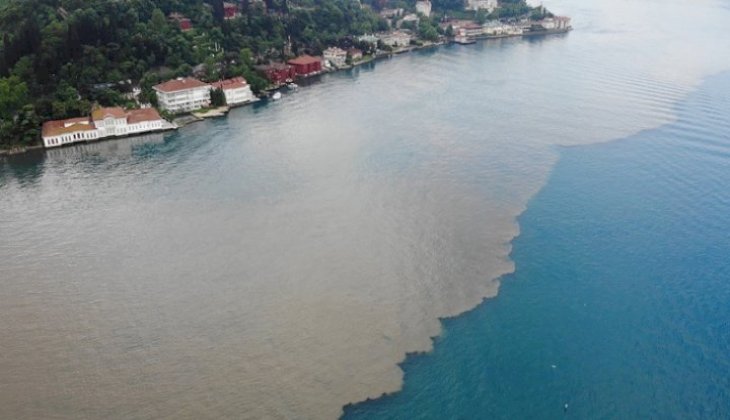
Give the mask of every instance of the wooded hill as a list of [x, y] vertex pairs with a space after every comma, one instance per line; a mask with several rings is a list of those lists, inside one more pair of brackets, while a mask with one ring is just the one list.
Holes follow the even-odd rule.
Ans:
[[[351, 42], [353, 36], [386, 30], [389, 24], [376, 13], [383, 7], [403, 7], [413, 11], [416, 0], [343, 0], [229, 0], [239, 7], [241, 18], [225, 20], [223, 0], [0, 0], [0, 149], [35, 144], [39, 141], [41, 123], [46, 120], [86, 116], [93, 105], [134, 107], [136, 103], [127, 94], [135, 85], [141, 88], [140, 102], [156, 103], [151, 86], [162, 80], [190, 75], [194, 69], [210, 82], [223, 77], [244, 76], [256, 92], [268, 84], [252, 67], [258, 62], [285, 58], [284, 54], [319, 53], [328, 46]], [[463, 12], [464, 0], [433, 0], [434, 10]], [[517, 14], [529, 9], [523, 0], [504, 0], [500, 13]], [[424, 22], [423, 32], [434, 36], [438, 15]], [[182, 31], [174, 16], [190, 18], [193, 30]]]

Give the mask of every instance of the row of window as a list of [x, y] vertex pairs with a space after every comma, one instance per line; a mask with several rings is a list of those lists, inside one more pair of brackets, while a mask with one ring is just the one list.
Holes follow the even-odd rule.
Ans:
[[199, 101], [184, 102], [177, 104], [171, 104], [169, 103], [165, 105], [165, 108], [169, 110], [180, 110], [184, 109], [187, 110], [191, 110], [198, 109], [202, 107], [210, 104], [210, 100], [197, 100]]
[[170, 99], [162, 101], [160, 102], [167, 104], [174, 104], [191, 102], [195, 102], [206, 101], [210, 100], [210, 96], [204, 96], [206, 97], [186, 98], [180, 98]]
[[[97, 139], [96, 131], [88, 131], [84, 132], [71, 133], [57, 138], [51, 138], [46, 141], [47, 146], [55, 146], [64, 144], [73, 143], [80, 141]], [[128, 132], [136, 132], [139, 130], [161, 128], [162, 126], [161, 121], [151, 121], [149, 122], [142, 122], [128, 126]]]
[[83, 132], [73, 133], [66, 135], [62, 136], [59, 138], [48, 139], [48, 145], [58, 145], [63, 144], [70, 143], [82, 140], [87, 140], [96, 138], [93, 131]]

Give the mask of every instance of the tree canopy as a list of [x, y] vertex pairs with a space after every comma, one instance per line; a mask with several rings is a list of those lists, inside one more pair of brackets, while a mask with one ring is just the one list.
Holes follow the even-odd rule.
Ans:
[[[0, 148], [37, 142], [38, 127], [21, 136], [19, 132], [31, 122], [86, 115], [94, 102], [104, 106], [129, 106], [135, 102], [129, 98], [132, 86], [139, 85], [142, 89], [140, 101], [154, 103], [153, 85], [167, 78], [189, 75], [202, 65], [204, 72], [195, 75], [210, 81], [223, 77], [244, 76], [256, 92], [266, 86], [266, 81], [252, 69], [257, 62], [283, 58], [284, 47], [290, 40], [292, 53], [317, 53], [343, 37], [386, 29], [387, 24], [372, 11], [351, 0], [302, 0], [295, 3], [286, 0], [238, 1], [242, 15], [239, 19], [224, 20], [223, 0], [0, 0], [0, 143]], [[193, 30], [183, 31], [175, 17], [190, 18]]]
[[[239, 6], [240, 18], [226, 20], [224, 0], [0, 0], [0, 148], [33, 144], [39, 140], [39, 125], [41, 121], [87, 115], [94, 105], [131, 107], [141, 103], [157, 104], [152, 85], [174, 77], [194, 75], [207, 81], [236, 76], [246, 77], [255, 93], [265, 88], [268, 82], [253, 69], [256, 64], [304, 53], [318, 54], [330, 45], [353, 46], [357, 35], [387, 30], [390, 25], [376, 13], [384, 7], [402, 6], [414, 11], [416, 0], [326, 0], [229, 0]], [[464, 0], [433, 0], [434, 8], [441, 11], [430, 18], [424, 18], [412, 28], [423, 40], [437, 40], [443, 31], [438, 25], [440, 13], [463, 13]], [[487, 18], [504, 18], [528, 14], [532, 9], [522, 0], [501, 0], [501, 6]], [[189, 19], [191, 28], [181, 26], [180, 21]], [[482, 12], [477, 17], [480, 22], [487, 19]], [[138, 85], [141, 93], [132, 89]]]

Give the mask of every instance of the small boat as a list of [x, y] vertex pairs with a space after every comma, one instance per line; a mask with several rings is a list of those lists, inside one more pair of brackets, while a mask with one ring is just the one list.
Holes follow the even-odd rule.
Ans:
[[278, 91], [274, 93], [271, 98], [273, 99], [271, 100], [279, 100], [282, 96], [282, 94]]
[[291, 82], [293, 83], [288, 83], [287, 86], [290, 90], [294, 90], [298, 88], [299, 86], [295, 83]]

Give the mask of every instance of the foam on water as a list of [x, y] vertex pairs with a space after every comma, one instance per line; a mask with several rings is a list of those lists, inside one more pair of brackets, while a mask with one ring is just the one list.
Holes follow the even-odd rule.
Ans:
[[0, 417], [132, 418], [271, 417], [331, 418], [340, 415], [342, 405], [400, 389], [402, 373], [397, 366], [407, 352], [430, 350], [432, 337], [440, 332], [439, 318], [459, 314], [498, 292], [498, 276], [511, 271], [510, 242], [518, 231], [515, 219], [543, 184], [557, 158], [555, 146], [607, 141], [672, 120], [672, 105], [692, 89], [704, 75], [730, 66], [726, 21], [730, 13], [713, 3], [601, 1], [588, 5], [576, 0], [546, 5], [574, 17], [576, 30], [569, 35], [530, 40], [501, 40], [418, 53], [323, 77], [325, 83], [303, 88], [273, 104], [234, 110], [226, 120], [201, 123], [138, 145], [131, 139], [50, 151], [38, 159], [24, 157], [3, 162], [0, 167], [1, 350]]

